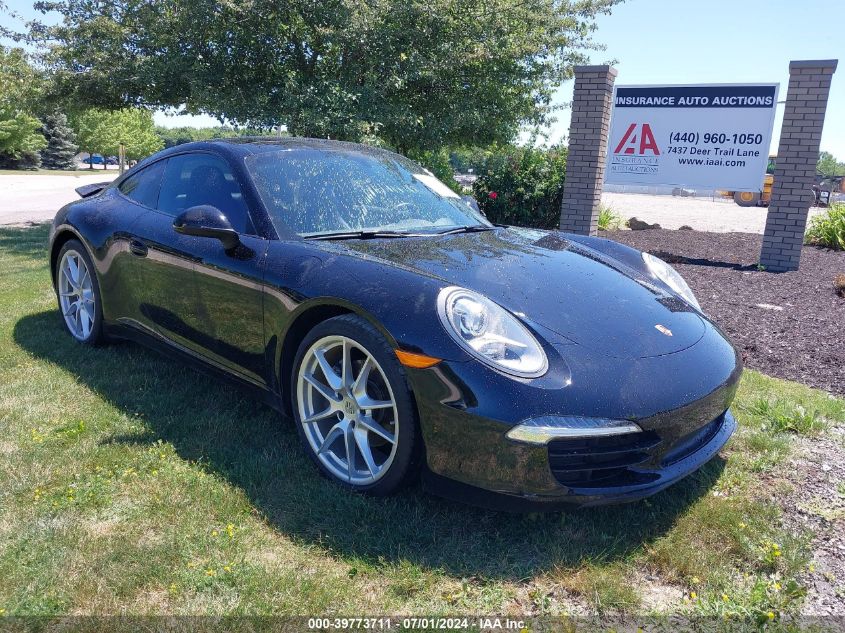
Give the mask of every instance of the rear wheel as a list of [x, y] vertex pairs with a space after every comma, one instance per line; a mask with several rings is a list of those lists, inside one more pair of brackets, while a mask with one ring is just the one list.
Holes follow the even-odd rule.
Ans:
[[79, 341], [86, 344], [95, 345], [103, 342], [105, 338], [102, 331], [102, 314], [99, 287], [93, 264], [83, 245], [77, 240], [69, 240], [61, 249], [57, 258], [55, 274], [58, 303], [65, 325], [72, 336]]
[[760, 192], [738, 192], [740, 191], [734, 193], [734, 200], [738, 206], [747, 207], [758, 206], [761, 196]]
[[377, 495], [389, 495], [406, 482], [414, 470], [414, 455], [417, 448], [417, 426], [415, 409], [405, 374], [392, 349], [380, 333], [362, 318], [351, 314], [330, 319], [316, 326], [301, 343], [294, 365], [292, 380], [293, 408], [297, 427], [306, 450], [324, 475], [353, 489]]

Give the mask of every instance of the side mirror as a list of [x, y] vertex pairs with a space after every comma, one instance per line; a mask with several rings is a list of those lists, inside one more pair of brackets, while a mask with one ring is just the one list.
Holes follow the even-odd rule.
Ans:
[[227, 251], [236, 248], [240, 243], [238, 235], [225, 215], [218, 208], [208, 205], [200, 205], [189, 208], [174, 219], [173, 226], [175, 231], [181, 234], [202, 237], [211, 237], [219, 240]]

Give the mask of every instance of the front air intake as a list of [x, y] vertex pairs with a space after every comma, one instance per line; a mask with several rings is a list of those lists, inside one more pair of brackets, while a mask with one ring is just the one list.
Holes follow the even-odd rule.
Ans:
[[650, 479], [650, 474], [636, 473], [627, 469], [652, 459], [649, 451], [660, 445], [662, 440], [654, 431], [643, 432], [612, 436], [572, 439], [559, 439], [551, 441], [548, 446], [550, 468], [555, 478], [563, 485], [580, 487], [599, 486], [614, 486], [643, 483]]

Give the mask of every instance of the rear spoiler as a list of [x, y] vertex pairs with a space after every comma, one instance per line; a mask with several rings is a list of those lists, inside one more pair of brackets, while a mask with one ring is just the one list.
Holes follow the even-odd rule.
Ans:
[[84, 185], [77, 188], [75, 190], [81, 198], [87, 198], [99, 193], [108, 186], [111, 182], [105, 182], [101, 183], [96, 183]]

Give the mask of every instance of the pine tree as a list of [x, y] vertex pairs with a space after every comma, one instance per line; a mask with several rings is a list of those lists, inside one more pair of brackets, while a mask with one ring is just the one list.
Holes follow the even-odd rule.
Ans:
[[42, 165], [44, 169], [61, 170], [73, 170], [77, 168], [74, 159], [79, 147], [75, 144], [75, 134], [69, 126], [65, 115], [57, 112], [44, 118], [44, 123], [41, 131], [47, 140], [47, 147], [41, 151]]

